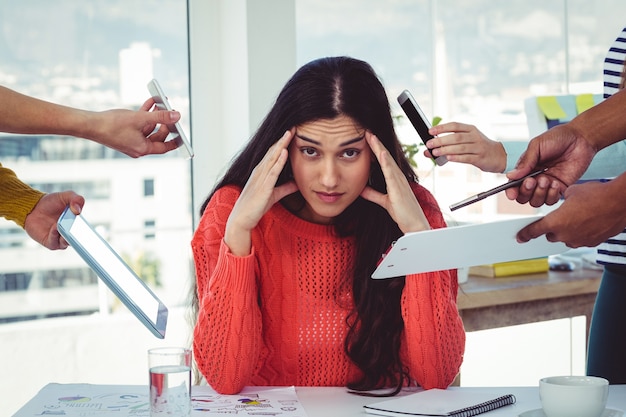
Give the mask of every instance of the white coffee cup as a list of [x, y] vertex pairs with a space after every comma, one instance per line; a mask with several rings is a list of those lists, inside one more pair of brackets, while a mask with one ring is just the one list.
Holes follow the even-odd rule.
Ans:
[[540, 398], [544, 414], [548, 417], [600, 417], [605, 409], [608, 395], [608, 381], [604, 378], [589, 376], [553, 376], [540, 379], [539, 384], [539, 390]]

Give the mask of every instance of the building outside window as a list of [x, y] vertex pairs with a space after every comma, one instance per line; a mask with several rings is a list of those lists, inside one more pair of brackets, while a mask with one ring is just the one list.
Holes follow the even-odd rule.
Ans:
[[[0, 1], [0, 84], [22, 93], [52, 102], [95, 111], [117, 108], [138, 109], [149, 96], [147, 84], [152, 78], [158, 79], [173, 105], [181, 112], [183, 128], [189, 133], [189, 99], [187, 5], [186, 0], [157, 0], [149, 3], [139, 0], [115, 0], [103, 2], [73, 0], [59, 1]], [[123, 383], [130, 380], [123, 373], [141, 363], [147, 348], [157, 346], [158, 342], [96, 276], [73, 250], [49, 251], [33, 241], [14, 223], [0, 219], [0, 337], [3, 341], [1, 390], [12, 394], [3, 398], [3, 411], [11, 414], [47, 382], [73, 381]], [[178, 309], [184, 309], [193, 275], [190, 259], [190, 242], [193, 229], [191, 201], [191, 163], [177, 152], [134, 159], [93, 142], [71, 137], [43, 135], [16, 135], [0, 133], [0, 162], [17, 173], [20, 179], [46, 192], [72, 189], [85, 197], [84, 216], [164, 302], [170, 310], [168, 343], [181, 344], [176, 333], [186, 331], [188, 326]], [[20, 363], [21, 385], [6, 376], [13, 373], [14, 363], [5, 359], [23, 356], [30, 358]], [[107, 366], [99, 366], [105, 354]]]
[[[0, 84], [20, 92], [54, 102], [92, 110], [106, 110], [112, 108], [138, 108], [149, 96], [146, 83], [156, 77], [183, 115], [182, 123], [189, 127], [186, 10], [186, 1], [160, 1], [148, 8], [140, 1], [89, 2], [71, 1], [60, 4], [33, 0], [28, 2], [3, 2], [0, 6], [0, 19], [3, 28], [0, 46]], [[160, 260], [161, 287], [154, 289], [173, 306], [184, 301], [178, 290], [181, 276], [187, 283], [191, 277], [187, 253], [177, 249], [172, 257], [172, 246], [188, 248], [191, 235], [190, 163], [175, 152], [165, 155], [133, 159], [96, 143], [71, 137], [0, 134], [0, 162], [15, 171], [22, 180], [45, 192], [53, 192], [71, 189], [85, 197], [84, 215], [109, 241], [118, 252], [129, 259], [145, 259], [146, 254]], [[62, 275], [62, 271], [89, 270], [71, 249], [53, 254], [33, 242], [13, 224], [2, 220], [0, 224], [0, 235], [5, 243], [0, 250], [0, 274], [16, 276]], [[102, 307], [97, 295], [86, 308], [81, 286], [99, 287], [94, 280], [80, 281], [58, 279], [59, 287], [66, 286], [65, 315], [90, 313]], [[30, 279], [8, 291], [9, 286], [0, 287], [0, 297], [11, 297], [15, 291], [39, 292], [38, 304], [53, 305], [55, 295], [46, 291], [47, 286], [34, 287], [36, 280]], [[11, 303], [0, 303], [0, 320], [21, 320], [27, 317], [47, 317], [45, 310], [34, 316], [30, 310], [40, 307], [22, 303], [19, 311], [10, 310]], [[153, 219], [151, 226], [143, 225], [146, 215]], [[162, 225], [168, 231], [158, 234], [156, 224]]]
[[[381, 77], [389, 96], [394, 114], [403, 116], [395, 98], [405, 89], [410, 90], [428, 117], [440, 116], [444, 122], [456, 121], [475, 125], [489, 137], [501, 141], [529, 141], [529, 132], [524, 105], [526, 99], [541, 95], [596, 93], [602, 92], [602, 64], [606, 51], [625, 24], [626, 5], [621, 0], [602, 0], [593, 4], [580, 0], [546, 2], [538, 0], [515, 0], [504, 2], [449, 0], [415, 0], [399, 2], [310, 0], [296, 0], [296, 18], [298, 66], [318, 57], [333, 55], [349, 55], [368, 61]], [[418, 173], [422, 183], [433, 192], [448, 219], [454, 221], [487, 221], [499, 216], [516, 216], [535, 213], [533, 208], [508, 201], [503, 193], [452, 213], [446, 208], [451, 204], [507, 181], [503, 175], [483, 173], [470, 165], [450, 163], [437, 168], [419, 152]], [[406, 118], [400, 118], [398, 129], [401, 142], [409, 144], [421, 142]]]
[[145, 197], [154, 196], [154, 179], [145, 179], [144, 182], [144, 195]]

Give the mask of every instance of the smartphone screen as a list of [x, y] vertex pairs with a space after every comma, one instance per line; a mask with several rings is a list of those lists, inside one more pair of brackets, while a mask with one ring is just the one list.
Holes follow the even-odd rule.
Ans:
[[[189, 158], [193, 158], [194, 154], [192, 147], [179, 122], [172, 125], [167, 125], [170, 132], [174, 137], [170, 140], [174, 140], [177, 144], [179, 149], [181, 149], [185, 152], [185, 156]], [[153, 79], [147, 85], [148, 89], [158, 108], [162, 110], [173, 110], [166, 96], [157, 80]]]
[[[415, 100], [408, 90], [404, 90], [398, 97], [398, 102], [407, 116], [409, 120], [416, 130], [421, 139], [424, 144], [433, 137], [428, 131], [431, 126], [430, 123], [423, 113]], [[447, 158], [444, 156], [440, 156], [433, 159], [437, 165], [441, 166], [447, 162]]]

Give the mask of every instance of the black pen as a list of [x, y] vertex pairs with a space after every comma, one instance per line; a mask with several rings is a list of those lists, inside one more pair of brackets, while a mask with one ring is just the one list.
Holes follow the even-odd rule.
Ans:
[[478, 194], [461, 201], [457, 203], [453, 204], [449, 207], [451, 211], [453, 211], [471, 204], [484, 199], [492, 195], [496, 194], [509, 188], [514, 187], [519, 185], [527, 178], [533, 177], [545, 172], [548, 169], [546, 168], [533, 172], [519, 179], [511, 181], [484, 192]]

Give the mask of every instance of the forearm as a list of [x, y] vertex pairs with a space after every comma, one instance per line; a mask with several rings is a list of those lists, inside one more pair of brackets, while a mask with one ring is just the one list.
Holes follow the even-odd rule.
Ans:
[[231, 223], [230, 216], [225, 229], [224, 242], [232, 253], [237, 256], [245, 256], [249, 255], [252, 247], [251, 231], [240, 228], [238, 228]]
[[218, 392], [230, 394], [239, 392], [250, 380], [256, 367], [261, 347], [261, 316], [257, 301], [258, 297], [252, 255], [247, 258], [236, 257], [229, 253], [227, 248], [222, 242], [219, 258], [209, 277], [202, 275], [208, 268], [202, 268], [198, 263], [200, 257], [196, 257], [198, 281], [208, 281], [208, 285], [199, 284], [197, 288], [205, 288], [204, 293], [198, 293], [199, 309], [194, 334], [194, 352], [198, 368], [212, 387]]
[[568, 124], [571, 129], [575, 131], [594, 147], [597, 151], [626, 138], [626, 91], [622, 90], [602, 102], [577, 116]]
[[465, 344], [465, 334], [462, 322], [456, 306], [456, 292], [458, 287], [456, 275], [447, 270], [432, 273], [407, 276], [402, 302], [403, 306], [402, 310], [405, 323], [405, 334], [407, 362], [413, 378], [415, 378], [420, 386], [426, 389], [435, 388], [445, 388], [451, 384], [458, 373], [463, 359]]
[[[463, 358], [465, 343], [465, 334], [462, 321], [458, 312], [456, 301], [458, 289], [458, 281], [456, 271], [440, 271], [431, 273], [407, 275], [402, 297], [402, 314], [405, 324], [403, 349], [402, 353], [413, 377], [424, 389], [437, 388], [445, 388], [452, 383], [459, 371]], [[430, 207], [427, 216], [433, 228], [445, 227], [445, 222], [433, 196], [427, 192], [415, 193], [423, 207]]]
[[[616, 231], [616, 233], [626, 229], [626, 172], [625, 172], [606, 183], [607, 189], [605, 196], [606, 203], [608, 211], [605, 216], [614, 221], [616, 229], [621, 229]], [[614, 211], [610, 211], [612, 206]]]
[[98, 113], [67, 107], [24, 95], [4, 87], [0, 86], [0, 99], [3, 103], [0, 107], [0, 131], [25, 134], [49, 134], [68, 135], [91, 139], [93, 135], [91, 131], [97, 119]]

